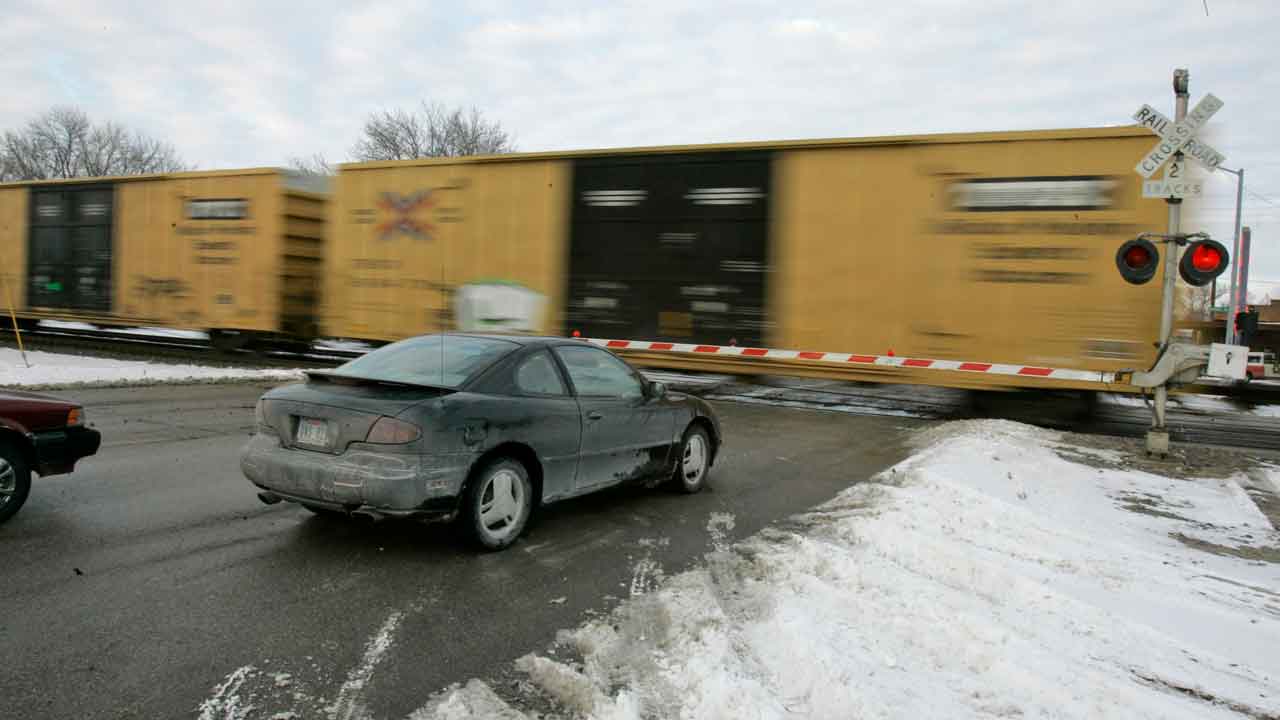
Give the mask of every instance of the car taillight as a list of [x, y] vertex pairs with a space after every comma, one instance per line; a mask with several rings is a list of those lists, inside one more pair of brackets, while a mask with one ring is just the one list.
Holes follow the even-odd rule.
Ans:
[[420, 428], [412, 424], [389, 417], [383, 416], [377, 420], [367, 435], [366, 442], [380, 444], [403, 444], [415, 441], [421, 436]]
[[82, 426], [84, 423], [84, 413], [83, 408], [76, 407], [71, 409], [69, 412], [66, 423], [69, 426]]

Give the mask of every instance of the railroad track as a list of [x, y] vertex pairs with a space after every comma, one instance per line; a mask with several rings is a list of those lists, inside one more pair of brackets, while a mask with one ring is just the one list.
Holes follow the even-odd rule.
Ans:
[[[284, 368], [316, 368], [333, 367], [358, 356], [360, 352], [337, 350], [309, 350], [225, 351], [215, 348], [205, 339], [142, 335], [121, 331], [56, 328], [40, 328], [22, 333], [23, 345], [29, 350], [76, 354], [87, 354], [124, 359], [162, 360], [214, 366]], [[18, 347], [12, 328], [0, 330], [0, 344], [9, 347]]]

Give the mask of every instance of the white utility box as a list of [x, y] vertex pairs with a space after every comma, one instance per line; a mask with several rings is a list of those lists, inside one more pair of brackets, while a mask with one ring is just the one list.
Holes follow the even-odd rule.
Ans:
[[1210, 347], [1210, 351], [1207, 375], [1216, 378], [1243, 381], [1246, 377], [1246, 368], [1249, 348], [1245, 346], [1230, 345], [1219, 343], [1213, 343]]

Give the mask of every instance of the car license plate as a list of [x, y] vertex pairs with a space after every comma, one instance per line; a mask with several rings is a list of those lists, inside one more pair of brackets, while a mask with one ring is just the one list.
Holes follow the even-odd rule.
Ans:
[[327, 425], [325, 421], [319, 419], [305, 418], [300, 418], [297, 430], [297, 442], [304, 444], [316, 446], [327, 446]]

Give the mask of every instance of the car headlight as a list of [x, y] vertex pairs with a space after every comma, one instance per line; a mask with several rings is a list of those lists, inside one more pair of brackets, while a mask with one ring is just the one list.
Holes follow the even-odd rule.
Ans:
[[83, 408], [79, 407], [75, 407], [70, 410], [67, 417], [66, 424], [69, 427], [76, 427], [83, 426], [85, 421], [85, 414]]

